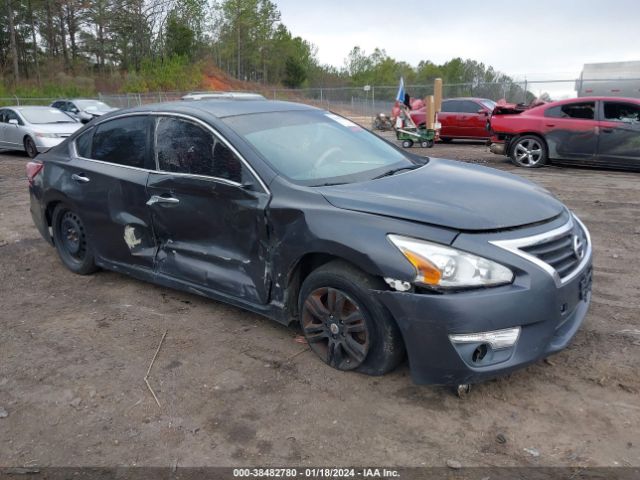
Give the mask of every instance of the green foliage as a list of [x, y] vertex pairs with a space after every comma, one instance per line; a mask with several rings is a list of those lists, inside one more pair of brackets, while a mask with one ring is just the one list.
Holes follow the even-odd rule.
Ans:
[[306, 79], [307, 75], [306, 70], [300, 60], [292, 56], [287, 56], [285, 63], [285, 76], [283, 80], [284, 85], [290, 88], [296, 88], [301, 86]]
[[176, 11], [172, 11], [168, 17], [165, 32], [165, 54], [170, 57], [177, 56], [191, 59], [195, 53], [194, 51], [195, 43], [195, 33], [190, 27], [187, 21], [180, 17]]
[[173, 57], [157, 60], [145, 59], [142, 63], [139, 72], [131, 72], [126, 75], [124, 84], [122, 90], [126, 92], [185, 91], [190, 90], [198, 87], [202, 80], [202, 65], [199, 63], [191, 63], [187, 57], [179, 56], [171, 56]]

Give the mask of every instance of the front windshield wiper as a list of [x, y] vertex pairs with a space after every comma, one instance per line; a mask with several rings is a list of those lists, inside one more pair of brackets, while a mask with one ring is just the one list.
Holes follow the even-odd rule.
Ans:
[[419, 167], [423, 165], [414, 165], [410, 166], [406, 166], [393, 169], [387, 171], [375, 177], [373, 177], [373, 180], [389, 176], [391, 176], [401, 171], [407, 170], [411, 170], [419, 168]]
[[328, 182], [320, 184], [312, 185], [310, 186], [312, 187], [322, 187], [329, 186], [344, 185], [348, 183], [349, 182]]

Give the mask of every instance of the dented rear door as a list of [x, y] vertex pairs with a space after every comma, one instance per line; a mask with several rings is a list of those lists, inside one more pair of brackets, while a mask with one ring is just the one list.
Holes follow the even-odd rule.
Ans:
[[267, 255], [267, 230], [265, 212], [269, 199], [268, 193], [263, 189], [229, 145], [205, 126], [195, 120], [168, 116], [158, 116], [156, 120], [155, 141], [155, 156], [158, 171], [149, 175], [147, 190], [158, 250], [155, 267], [156, 273], [197, 287], [202, 287], [256, 303], [267, 303], [270, 282]]
[[58, 187], [81, 212], [98, 259], [127, 268], [142, 268], [152, 271], [156, 250], [155, 239], [152, 232], [150, 211], [147, 205], [146, 184], [151, 160], [150, 137], [150, 123], [147, 115], [134, 115], [107, 121], [87, 131], [76, 140], [74, 148], [76, 153], [65, 166], [64, 171], [57, 179]]

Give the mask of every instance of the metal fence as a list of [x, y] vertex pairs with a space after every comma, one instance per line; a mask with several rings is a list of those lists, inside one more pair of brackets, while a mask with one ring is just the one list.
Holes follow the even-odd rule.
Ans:
[[[474, 97], [486, 98], [496, 101], [502, 99], [516, 103], [527, 103], [536, 97], [551, 100], [590, 95], [640, 97], [640, 79], [597, 79], [529, 80], [502, 82], [482, 82], [451, 84], [443, 84], [443, 98]], [[394, 104], [398, 86], [373, 86], [361, 87], [312, 88], [296, 89], [261, 89], [257, 91], [270, 99], [294, 101], [313, 105], [353, 117], [372, 117], [381, 112], [389, 112]], [[124, 108], [146, 104], [178, 100], [187, 92], [157, 92], [153, 93], [98, 94], [97, 98], [114, 107]], [[0, 105], [47, 105], [53, 102], [56, 98], [40, 98], [9, 97], [0, 99]], [[405, 90], [410, 96], [421, 98], [433, 94], [433, 84], [426, 85], [406, 85]]]

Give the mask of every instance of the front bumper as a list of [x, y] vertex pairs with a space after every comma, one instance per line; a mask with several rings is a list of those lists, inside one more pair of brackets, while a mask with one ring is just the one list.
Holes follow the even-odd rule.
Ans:
[[[442, 294], [378, 291], [381, 300], [394, 317], [403, 335], [408, 355], [412, 379], [418, 384], [442, 384], [449, 385], [475, 383], [506, 374], [563, 349], [568, 345], [584, 320], [590, 304], [592, 262], [591, 255], [571, 280], [559, 286], [549, 274], [538, 266], [520, 257], [502, 252], [504, 262], [517, 273], [513, 284], [500, 287]], [[520, 326], [520, 333], [513, 347], [493, 350], [485, 344], [457, 343], [451, 342], [450, 335], [496, 331]], [[478, 360], [477, 349], [485, 349], [485, 354]]]

